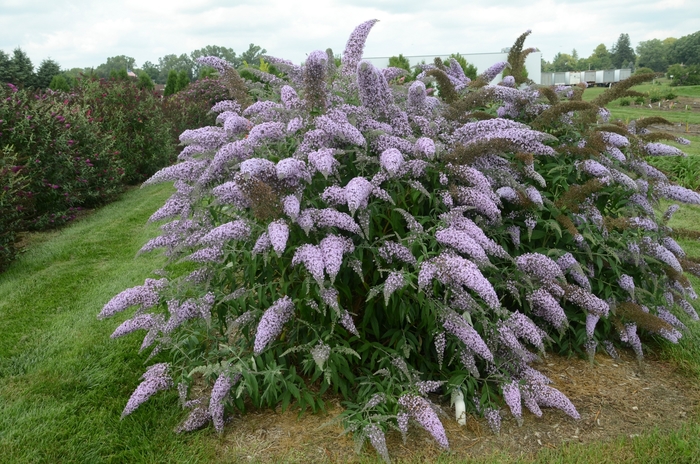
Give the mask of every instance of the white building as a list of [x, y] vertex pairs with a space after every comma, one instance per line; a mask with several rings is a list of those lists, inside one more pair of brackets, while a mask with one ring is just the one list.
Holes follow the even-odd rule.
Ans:
[[[478, 53], [476, 54], [461, 54], [466, 60], [470, 64], [476, 67], [479, 74], [483, 72], [492, 65], [498, 62], [507, 61], [508, 53]], [[528, 73], [528, 77], [536, 84], [541, 84], [541, 63], [542, 53], [538, 51], [529, 54], [526, 58], [525, 65]], [[424, 62], [430, 65], [436, 56], [445, 61], [449, 60], [449, 55], [424, 55], [422, 56], [405, 56], [409, 61], [411, 66]], [[376, 67], [381, 69], [389, 66], [389, 57], [363, 57], [363, 60], [369, 61]], [[491, 83], [498, 83], [501, 79], [500, 75]]]

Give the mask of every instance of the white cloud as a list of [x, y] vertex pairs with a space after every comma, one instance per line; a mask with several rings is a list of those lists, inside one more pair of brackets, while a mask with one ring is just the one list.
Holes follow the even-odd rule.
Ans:
[[110, 56], [125, 55], [134, 57], [139, 65], [148, 60], [154, 62], [166, 54], [182, 54], [209, 45], [223, 45], [241, 53], [252, 43], [267, 49], [270, 54], [300, 62], [313, 50], [331, 48], [337, 53], [342, 52], [348, 36], [355, 26], [368, 19], [379, 19], [369, 36], [365, 52], [367, 56], [410, 55], [493, 52], [509, 46], [525, 29], [533, 30], [525, 45], [540, 48], [544, 58], [550, 60], [558, 52], [570, 53], [574, 47], [582, 57], [588, 56], [598, 44], [612, 45], [622, 33], [628, 33], [634, 47], [640, 41], [655, 38], [680, 37], [697, 31], [700, 3], [688, 0], [596, 0], [583, 3], [571, 0], [536, 0], [530, 3], [496, 0], [487, 3], [467, 0], [354, 0], [332, 0], [324, 2], [277, 0], [191, 0], [100, 2], [77, 0], [62, 2], [43, 0], [0, 0], [0, 48], [9, 54], [17, 45], [25, 50], [36, 64], [50, 56], [66, 68], [97, 66]]

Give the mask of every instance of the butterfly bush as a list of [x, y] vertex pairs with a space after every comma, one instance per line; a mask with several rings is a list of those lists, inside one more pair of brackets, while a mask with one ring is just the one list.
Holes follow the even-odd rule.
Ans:
[[[171, 261], [162, 277], [121, 292], [102, 308], [100, 319], [133, 308], [133, 315], [114, 330], [113, 338], [146, 332], [143, 346], [161, 361], [149, 368], [123, 412], [128, 415], [155, 393], [179, 384], [191, 411], [178, 430], [192, 430], [211, 424], [218, 431], [224, 430], [227, 416], [248, 406], [318, 408], [328, 390], [345, 397], [343, 421], [361, 444], [366, 438], [386, 462], [389, 458], [384, 434], [418, 424], [444, 448], [450, 447], [439, 412], [451, 394], [477, 399], [469, 411], [486, 417], [493, 431], [499, 432], [504, 405], [521, 422], [523, 405], [539, 417], [543, 408], [558, 408], [574, 420], [580, 417], [575, 407], [533, 364], [547, 348], [594, 358], [599, 350], [615, 355], [615, 347], [630, 347], [641, 360], [649, 333], [677, 342], [690, 320], [699, 318], [690, 301], [698, 297], [683, 272], [700, 275], [700, 265], [687, 258], [665, 224], [679, 206], [671, 207], [660, 220], [655, 213], [660, 199], [699, 204], [700, 195], [671, 183], [644, 158], [677, 154], [677, 150], [643, 142], [632, 124], [607, 125], [605, 109], [588, 102], [566, 106], [581, 92], [569, 87], [554, 89], [559, 102], [550, 102], [544, 89], [504, 80], [503, 86], [488, 84], [509, 65], [499, 62], [471, 82], [454, 63], [429, 65], [413, 84], [399, 83], [360, 58], [374, 20], [363, 23], [352, 33], [338, 70], [330, 52], [312, 51], [301, 67], [280, 59], [270, 60], [280, 71], [266, 94], [250, 83], [258, 102], [217, 102], [217, 125], [183, 132], [183, 161], [156, 173], [147, 183], [174, 182], [175, 193], [149, 220], [168, 221], [141, 252], [162, 248]], [[447, 101], [427, 94], [426, 85], [436, 78]], [[226, 64], [213, 59], [204, 62], [232, 72]]]

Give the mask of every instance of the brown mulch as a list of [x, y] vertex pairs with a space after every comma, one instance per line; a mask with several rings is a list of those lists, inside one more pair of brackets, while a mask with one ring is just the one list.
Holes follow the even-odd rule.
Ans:
[[[536, 367], [554, 381], [553, 386], [568, 396], [582, 417], [577, 421], [557, 410], [545, 409], [541, 419], [524, 410], [522, 427], [505, 411], [500, 435], [493, 435], [482, 418], [470, 417], [465, 427], [458, 426], [448, 404], [441, 405], [446, 414], [442, 418], [451, 447], [451, 456], [456, 459], [482, 457], [504, 452], [512, 456], [531, 456], [543, 448], [557, 448], [567, 443], [601, 442], [623, 436], [634, 437], [655, 428], [662, 431], [677, 429], [691, 417], [696, 417], [700, 403], [700, 389], [677, 371], [671, 363], [648, 357], [640, 368], [633, 355], [622, 352], [620, 361], [598, 354], [593, 365], [587, 360], [550, 355]], [[353, 438], [342, 434], [342, 426], [332, 420], [341, 410], [339, 403], [332, 399], [327, 415], [306, 414], [299, 420], [297, 412], [261, 411], [233, 418], [220, 442], [217, 454], [224, 462], [276, 462], [283, 460], [306, 462], [346, 462], [374, 456], [374, 451], [366, 443], [361, 455], [355, 455]], [[415, 461], [432, 460], [441, 455], [441, 450], [426, 432], [413, 423], [410, 427], [407, 446], [403, 444], [399, 432], [389, 432], [387, 436], [389, 451], [393, 458]]]

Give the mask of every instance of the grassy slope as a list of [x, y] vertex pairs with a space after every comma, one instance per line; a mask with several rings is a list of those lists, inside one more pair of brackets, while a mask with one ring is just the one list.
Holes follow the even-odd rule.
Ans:
[[176, 436], [171, 430], [183, 416], [173, 405], [174, 394], [158, 395], [125, 420], [120, 420], [120, 413], [144, 370], [144, 356], [135, 356], [139, 346], [138, 336], [113, 341], [108, 337], [124, 316], [107, 321], [98, 321], [95, 316], [108, 300], [123, 289], [139, 284], [163, 263], [163, 258], [156, 255], [133, 258], [139, 248], [156, 233], [156, 226], [144, 226], [147, 219], [171, 193], [171, 186], [160, 186], [127, 193], [121, 201], [110, 205], [83, 220], [52, 235], [50, 239], [34, 245], [0, 276], [0, 437], [0, 453], [2, 462], [106, 462], [207, 461], [210, 457], [205, 435]]

